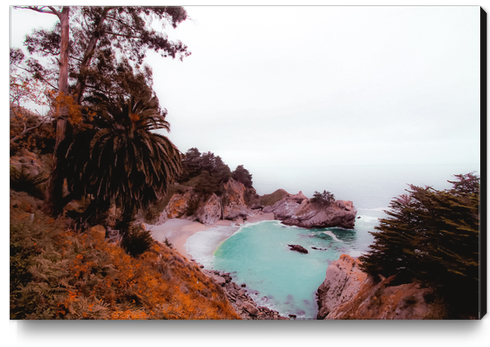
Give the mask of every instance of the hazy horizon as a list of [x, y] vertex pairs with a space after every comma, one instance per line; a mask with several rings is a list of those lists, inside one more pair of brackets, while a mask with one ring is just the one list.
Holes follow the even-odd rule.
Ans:
[[[181, 61], [149, 54], [147, 62], [153, 69], [154, 88], [163, 107], [167, 108], [171, 131], [168, 136], [184, 154], [190, 147], [196, 147], [202, 152], [210, 151], [222, 157], [232, 170], [241, 163], [251, 172], [257, 185], [276, 177], [277, 188], [281, 188], [281, 169], [301, 168], [305, 171], [344, 165], [392, 165], [467, 164], [479, 165], [480, 161], [480, 87], [479, 22], [480, 8], [476, 6], [303, 6], [185, 6], [190, 17], [175, 30], [168, 30], [169, 36], [185, 43], [193, 54]], [[11, 10], [11, 46], [20, 47], [23, 35], [42, 24], [49, 28], [57, 18], [24, 10]]]

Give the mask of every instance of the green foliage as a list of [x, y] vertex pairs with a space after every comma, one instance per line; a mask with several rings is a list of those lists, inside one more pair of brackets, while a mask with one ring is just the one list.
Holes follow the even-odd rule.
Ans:
[[242, 183], [245, 187], [250, 188], [252, 188], [253, 184], [252, 180], [252, 176], [247, 169], [245, 169], [243, 165], [239, 165], [232, 174], [232, 178], [237, 181]]
[[368, 253], [360, 257], [363, 269], [375, 278], [380, 274], [386, 277], [396, 274], [407, 281], [416, 280], [436, 288], [444, 297], [450, 308], [450, 316], [454, 318], [466, 313], [472, 316], [477, 316], [478, 308], [479, 255], [478, 251], [479, 235], [479, 224], [480, 178], [471, 174], [456, 176], [452, 189], [439, 191], [429, 187], [423, 188], [411, 185], [406, 194], [393, 199], [390, 204], [390, 210], [386, 211], [388, 217], [380, 220], [380, 225], [376, 227], [377, 232], [372, 232], [375, 239]]
[[93, 203], [88, 213], [104, 212], [113, 203], [122, 210], [123, 216], [129, 220], [138, 209], [145, 208], [163, 197], [169, 185], [181, 172], [181, 157], [179, 152], [167, 137], [157, 133], [155, 130], [169, 130], [169, 125], [165, 118], [166, 112], [161, 110], [156, 96], [147, 88], [147, 94], [140, 94], [140, 98], [131, 97], [112, 100], [101, 97], [95, 108], [97, 114], [93, 122], [93, 129], [78, 132], [67, 151], [67, 168], [66, 172], [68, 188], [75, 199], [90, 194]]
[[14, 166], [10, 166], [10, 188], [17, 191], [23, 191], [39, 199], [44, 199], [45, 181], [46, 183], [47, 179], [42, 172], [36, 175], [32, 175], [26, 172], [25, 168], [22, 166], [19, 172]]
[[197, 148], [192, 148], [187, 151], [182, 160], [183, 172], [179, 179], [180, 182], [187, 182], [200, 175], [202, 172], [207, 171], [212, 176], [213, 176], [218, 184], [227, 182], [231, 177], [231, 172], [228, 166], [223, 161], [220, 156], [215, 156], [215, 154], [211, 152], [203, 153], [201, 154]]
[[55, 136], [52, 120], [47, 117], [42, 117], [38, 114], [34, 113], [23, 107], [11, 106], [10, 111], [10, 147], [11, 155], [20, 150], [25, 149], [29, 151], [38, 151], [40, 154], [53, 153], [55, 143], [54, 134]]
[[[159, 7], [119, 6], [110, 7], [92, 6], [70, 6], [68, 22], [70, 35], [70, 52], [68, 88], [74, 95], [79, 94], [81, 102], [95, 90], [112, 97], [121, 94], [121, 89], [119, 65], [123, 59], [134, 66], [141, 66], [148, 50], [154, 51], [162, 56], [182, 59], [190, 54], [183, 42], [170, 40], [162, 29], [169, 26], [176, 27], [188, 18], [184, 8], [163, 6]], [[25, 60], [18, 56], [11, 60], [16, 65], [27, 71], [30, 77], [42, 81], [51, 87], [58, 85], [60, 50], [60, 42], [62, 41], [61, 26], [58, 22], [52, 29], [36, 29], [26, 37], [24, 44], [30, 54], [30, 58]], [[50, 12], [45, 6], [43, 12]], [[145, 66], [142, 71], [151, 69]]]
[[324, 189], [323, 193], [321, 193], [317, 191], [314, 192], [313, 197], [310, 201], [315, 204], [319, 206], [327, 207], [331, 205], [335, 200], [334, 194], [330, 193], [332, 192], [326, 191]]
[[193, 179], [194, 185], [194, 190], [195, 192], [203, 194], [204, 196], [208, 196], [213, 193], [219, 191], [219, 182], [217, 177], [213, 176], [207, 171], [202, 171], [200, 175]]
[[274, 192], [270, 194], [266, 194], [260, 197], [260, 204], [264, 206], [271, 206], [285, 197], [289, 195], [284, 189], [279, 189]]
[[195, 191], [204, 195], [205, 196], [215, 193], [219, 196], [222, 194], [222, 186], [233, 176], [228, 166], [223, 161], [220, 156], [215, 156], [213, 152], [202, 153], [196, 148], [192, 148], [187, 151], [182, 160], [183, 172], [178, 180], [184, 185], [193, 187]]
[[169, 241], [167, 237], [165, 237], [164, 243], [167, 247], [172, 248], [173, 248], [173, 244]]
[[256, 190], [252, 187], [250, 187], [246, 189], [244, 193], [244, 200], [245, 204], [249, 207], [254, 207], [259, 205], [260, 203], [260, 197], [256, 192]]
[[127, 231], [123, 236], [122, 240], [121, 245], [128, 254], [134, 257], [138, 256], [149, 250], [153, 243], [155, 242], [151, 235], [150, 231], [144, 229], [139, 223], [135, 225], [130, 225]]
[[[148, 174], [148, 170], [159, 171], [157, 182], [162, 176], [170, 177], [174, 166], [180, 166], [180, 157], [176, 163], [157, 164], [164, 159], [158, 154], [153, 163], [147, 161], [138, 150], [140, 143], [120, 141], [115, 133], [123, 131], [124, 121], [115, 127], [97, 129], [97, 124], [92, 124], [94, 96], [103, 95], [110, 100], [123, 99], [124, 103], [132, 96], [135, 102], [147, 99], [148, 89], [152, 91], [152, 69], [142, 63], [149, 49], [163, 56], [182, 59], [190, 54], [183, 42], [170, 40], [162, 29], [169, 25], [174, 28], [188, 17], [183, 7], [167, 7], [79, 6], [69, 7], [24, 6], [20, 8], [58, 15], [59, 21], [52, 30], [38, 29], [27, 36], [24, 43], [29, 53], [28, 58], [19, 50], [11, 50], [11, 69], [23, 72], [17, 78], [29, 85], [34, 81], [42, 83], [52, 97], [51, 115], [55, 120], [56, 133], [55, 158], [48, 186], [48, 207], [53, 215], [59, 215], [63, 207], [70, 199], [63, 197], [62, 189], [65, 179], [72, 181], [69, 198], [79, 198], [87, 185], [97, 184], [89, 194], [96, 194], [95, 203], [90, 212], [106, 209], [110, 199], [127, 209], [128, 215], [143, 202], [154, 200], [155, 195], [159, 195], [165, 183], [155, 182], [155, 175]], [[90, 134], [98, 137], [97, 149], [105, 152], [104, 144], [113, 145], [114, 152], [120, 149], [126, 153], [114, 153], [116, 157], [108, 158], [108, 153], [99, 153], [99, 160], [103, 157], [108, 167], [108, 160], [119, 170], [128, 157], [133, 157], [136, 163], [151, 165], [137, 180], [145, 183], [131, 189], [131, 194], [136, 194], [137, 205], [123, 203], [128, 193], [128, 187], [121, 184], [119, 193], [113, 184], [106, 185], [107, 176], [113, 172], [104, 172], [100, 165], [79, 160], [77, 164], [70, 163], [70, 156], [85, 157], [88, 151], [92, 160], [94, 149], [79, 148], [85, 151], [66, 153], [72, 144], [73, 135], [87, 138], [87, 132], [82, 135], [75, 133], [87, 128], [96, 130], [96, 134]], [[169, 141], [160, 141], [155, 146], [160, 154], [166, 152], [173, 157], [176, 149], [169, 145]], [[103, 176], [97, 183], [96, 175], [86, 180], [95, 165], [99, 167], [95, 170]], [[164, 123], [154, 118], [155, 123], [152, 130], [165, 128]], [[77, 127], [73, 126], [72, 110], [76, 116]], [[78, 188], [74, 188], [78, 182], [86, 183]], [[148, 194], [148, 199], [139, 197]], [[100, 134], [97, 130], [107, 131]]]

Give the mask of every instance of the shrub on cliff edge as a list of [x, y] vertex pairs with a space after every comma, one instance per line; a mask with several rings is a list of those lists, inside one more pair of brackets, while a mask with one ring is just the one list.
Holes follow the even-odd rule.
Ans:
[[470, 173], [465, 175], [456, 175], [457, 181], [448, 181], [453, 184], [453, 188], [441, 191], [428, 187], [423, 188], [411, 185], [406, 194], [393, 199], [390, 204], [390, 210], [386, 211], [388, 217], [380, 220], [380, 225], [376, 227], [377, 232], [372, 232], [375, 239], [369, 252], [359, 258], [362, 262], [361, 268], [377, 280], [379, 274], [386, 277], [396, 274], [408, 281], [414, 280], [436, 288], [448, 305], [448, 318], [478, 317], [479, 267], [479, 255], [478, 251], [479, 233], [480, 178]]
[[324, 190], [323, 193], [321, 193], [317, 191], [314, 192], [313, 197], [310, 201], [314, 204], [320, 206], [327, 207], [331, 205], [335, 200], [335, 197], [333, 193]]
[[149, 249], [138, 257], [130, 257], [121, 247], [105, 242], [103, 234], [91, 229], [81, 235], [66, 228], [66, 221], [62, 218], [56, 220], [47, 216], [23, 201], [11, 204], [10, 219], [10, 319], [216, 319], [240, 319], [226, 298], [222, 288], [202, 273], [197, 265], [186, 261], [176, 252], [163, 244], [153, 243]]

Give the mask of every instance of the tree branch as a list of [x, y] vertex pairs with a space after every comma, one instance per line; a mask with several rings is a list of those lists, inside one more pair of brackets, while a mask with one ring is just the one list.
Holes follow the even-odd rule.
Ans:
[[[20, 134], [13, 137], [10, 141], [11, 144], [16, 143], [14, 142], [18, 140], [21, 138], [27, 133], [39, 127], [45, 123], [46, 123], [46, 118], [41, 118], [41, 121], [36, 125], [32, 127], [28, 128], [27, 129], [27, 124], [25, 120], [23, 121], [23, 125], [24, 129]], [[16, 113], [16, 111], [13, 112]]]
[[52, 6], [48, 6], [48, 7], [52, 12], [52, 13], [56, 15], [61, 19], [61, 13]]
[[[48, 85], [55, 90], [56, 90], [59, 88], [53, 85], [48, 81], [44, 78], [40, 76], [38, 79], [42, 81], [44, 83]], [[13, 65], [20, 69], [25, 71], [33, 75], [34, 75], [34, 72], [31, 70], [25, 68], [19, 65]]]
[[46, 11], [45, 6], [35, 7], [37, 6], [14, 6], [15, 9], [26, 9], [41, 13], [47, 14], [51, 14], [55, 15], [59, 17], [60, 15], [59, 11], [57, 11], [54, 7], [50, 6], [46, 6], [50, 9]]

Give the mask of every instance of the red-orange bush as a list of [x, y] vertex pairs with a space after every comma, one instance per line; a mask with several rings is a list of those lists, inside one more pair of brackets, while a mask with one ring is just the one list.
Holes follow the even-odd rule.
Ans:
[[[11, 255], [11, 265], [24, 267], [23, 278], [11, 288], [11, 319], [239, 319], [220, 287], [206, 277], [195, 264], [189, 263], [176, 252], [164, 245], [156, 243], [146, 252], [136, 258], [129, 256], [121, 247], [105, 242], [103, 234], [94, 228], [80, 235], [64, 228], [62, 219], [55, 221], [38, 212], [35, 213], [34, 222], [30, 221], [29, 215], [15, 207], [11, 214], [11, 251], [14, 244], [15, 248]], [[28, 260], [23, 263], [18, 262], [20, 256]]]

